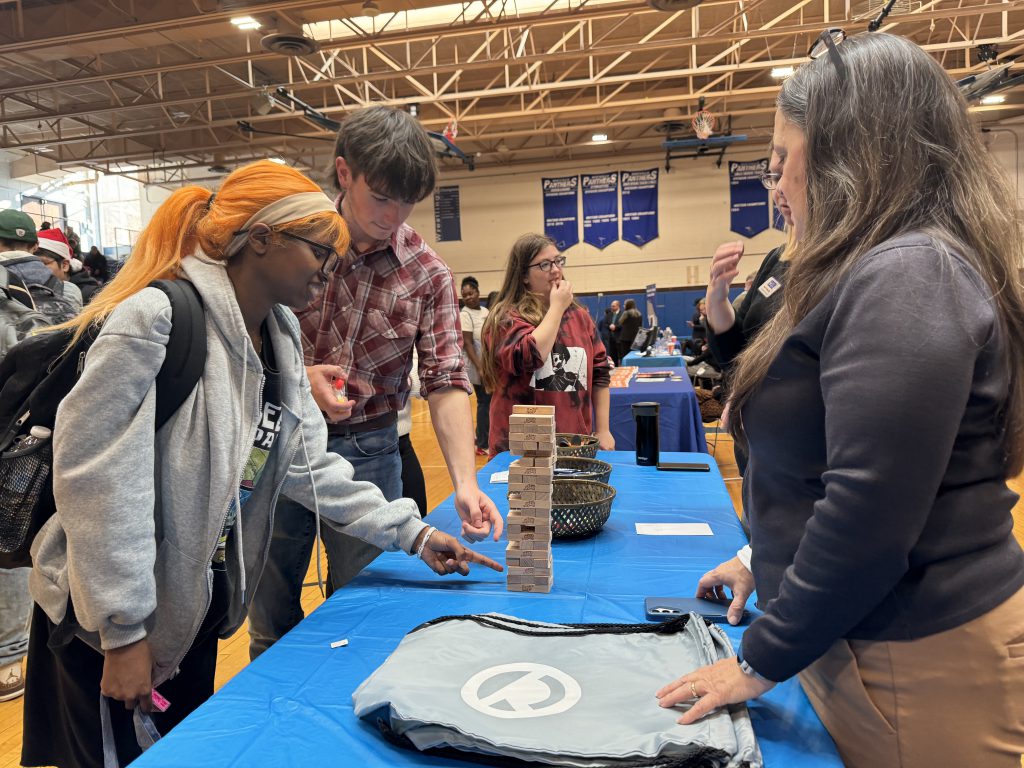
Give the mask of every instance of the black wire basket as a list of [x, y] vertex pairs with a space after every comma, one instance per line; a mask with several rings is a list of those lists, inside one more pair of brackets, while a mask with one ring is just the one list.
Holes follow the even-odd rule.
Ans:
[[598, 448], [598, 440], [595, 436], [567, 433], [556, 433], [556, 440], [557, 453], [558, 457], [571, 456], [595, 459]]
[[593, 535], [600, 531], [610, 515], [612, 503], [616, 494], [615, 489], [607, 484], [589, 480], [565, 479], [553, 481], [551, 522], [553, 538], [579, 538]]
[[569, 456], [558, 456], [555, 465], [555, 479], [564, 479], [591, 480], [607, 484], [612, 470], [612, 464], [593, 458], [589, 458]]

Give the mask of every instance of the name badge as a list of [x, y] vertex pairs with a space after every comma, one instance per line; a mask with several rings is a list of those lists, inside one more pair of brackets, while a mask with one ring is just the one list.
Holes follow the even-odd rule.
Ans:
[[768, 298], [782, 288], [781, 282], [774, 277], [771, 277], [758, 288], [759, 293], [766, 298]]

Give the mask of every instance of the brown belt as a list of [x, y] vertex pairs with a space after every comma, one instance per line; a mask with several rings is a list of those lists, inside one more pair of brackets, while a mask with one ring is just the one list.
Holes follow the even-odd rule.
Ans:
[[397, 422], [397, 412], [389, 412], [363, 422], [351, 423], [347, 421], [327, 424], [329, 436], [348, 436], [354, 434], [363, 433], [372, 431], [390, 426]]

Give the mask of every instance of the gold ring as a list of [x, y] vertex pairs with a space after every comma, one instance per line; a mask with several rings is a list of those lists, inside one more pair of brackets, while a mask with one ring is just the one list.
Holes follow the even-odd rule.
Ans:
[[691, 694], [693, 699], [698, 699], [701, 697], [696, 693], [695, 682], [691, 680], [690, 684], [690, 688]]

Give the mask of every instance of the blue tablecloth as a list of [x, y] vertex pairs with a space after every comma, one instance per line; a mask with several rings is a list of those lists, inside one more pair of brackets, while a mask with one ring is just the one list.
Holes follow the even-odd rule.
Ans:
[[707, 448], [703, 424], [695, 392], [684, 370], [679, 370], [681, 381], [643, 382], [634, 379], [627, 388], [610, 388], [610, 430], [616, 442], [616, 450], [631, 451], [636, 448], [636, 428], [631, 409], [631, 403], [652, 401], [660, 403], [659, 420], [660, 451], [706, 452]]
[[[549, 595], [507, 592], [503, 575], [476, 568], [468, 578], [434, 576], [418, 561], [401, 553], [386, 553], [351, 584], [334, 595], [277, 644], [241, 672], [206, 703], [132, 765], [139, 768], [215, 765], [223, 767], [393, 766], [420, 765], [466, 768], [467, 763], [424, 756], [386, 743], [372, 723], [360, 721], [352, 714], [351, 693], [392, 652], [406, 632], [419, 624], [442, 615], [496, 611], [535, 620], [566, 622], [643, 622], [645, 596], [693, 595], [700, 574], [733, 555], [744, 541], [733, 509], [713, 459], [706, 455], [674, 454], [668, 460], [710, 462], [710, 473], [660, 472], [651, 467], [636, 467], [632, 453], [600, 453], [600, 457], [614, 464], [611, 480], [618, 490], [611, 518], [600, 535], [584, 541], [554, 543], [555, 582]], [[842, 768], [834, 746], [795, 680], [779, 685], [749, 708], [768, 768]], [[635, 522], [688, 522], [710, 522], [714, 537], [636, 536]], [[480, 471], [480, 486], [504, 509], [505, 486], [488, 484], [491, 472], [507, 468], [511, 457], [505, 452]], [[428, 521], [453, 533], [459, 527], [451, 498], [431, 514]], [[505, 541], [479, 544], [479, 550], [503, 563]], [[735, 645], [744, 628], [726, 627]], [[331, 649], [330, 642], [347, 637], [349, 646]], [[664, 670], [666, 683], [680, 671]]]
[[666, 356], [651, 356], [647, 357], [641, 356], [637, 351], [631, 351], [622, 360], [621, 365], [626, 366], [635, 366], [641, 368], [685, 368], [685, 363], [680, 355]]

